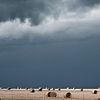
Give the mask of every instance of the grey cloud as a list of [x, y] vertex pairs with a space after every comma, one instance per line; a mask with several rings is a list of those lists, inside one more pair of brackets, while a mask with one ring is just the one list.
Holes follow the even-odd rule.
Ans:
[[71, 0], [73, 1], [67, 0], [23, 0], [18, 0], [20, 1], [12, 0], [4, 0], [0, 0], [0, 21], [1, 19], [0, 26], [0, 39], [5, 39], [10, 40], [14, 39], [16, 40], [25, 38], [29, 38], [29, 40], [39, 41], [45, 41], [52, 40], [50, 41], [57, 40], [56, 41], [76, 38], [85, 38], [92, 35], [96, 35], [99, 34], [100, 30], [99, 28], [100, 24], [98, 23], [100, 20], [100, 6], [93, 6], [100, 3], [97, 1], [94, 2], [89, 0], [88, 2], [90, 2], [87, 7], [86, 1], [78, 0]]
[[86, 6], [94, 6], [100, 4], [100, 0], [79, 0], [81, 3], [82, 4]]
[[14, 0], [8, 0], [10, 1], [6, 0], [0, 0], [0, 19], [1, 21], [5, 21], [9, 19], [14, 20], [12, 19], [19, 18], [23, 21], [25, 18], [31, 18], [31, 20], [35, 23], [33, 24], [38, 24], [40, 20], [41, 21], [42, 19], [42, 15], [41, 13], [43, 13], [43, 14], [46, 13], [45, 3], [43, 0], [16, 0], [18, 1]]
[[81, 13], [83, 9], [83, 12], [85, 8], [83, 7], [88, 6], [92, 6], [96, 4], [100, 3], [100, 0], [0, 0], [0, 21], [7, 21], [8, 19], [12, 20], [18, 18], [20, 18], [22, 22], [23, 21], [24, 21], [25, 18], [30, 18], [34, 25], [35, 24], [39, 24], [46, 16], [51, 15], [55, 17], [58, 17], [59, 15], [59, 11], [60, 9], [55, 12], [53, 11], [56, 9], [58, 9], [58, 7], [65, 5], [66, 8], [70, 10], [74, 10], [77, 9], [77, 10], [81, 8], [81, 10], [82, 8]]

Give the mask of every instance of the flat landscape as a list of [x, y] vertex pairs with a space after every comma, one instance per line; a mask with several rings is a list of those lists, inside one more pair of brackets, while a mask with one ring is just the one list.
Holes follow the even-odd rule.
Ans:
[[57, 89], [53, 90], [54, 89], [49, 90], [47, 89], [43, 89], [40, 91], [37, 89], [0, 89], [0, 100], [100, 100], [100, 89], [59, 89], [61, 90]]

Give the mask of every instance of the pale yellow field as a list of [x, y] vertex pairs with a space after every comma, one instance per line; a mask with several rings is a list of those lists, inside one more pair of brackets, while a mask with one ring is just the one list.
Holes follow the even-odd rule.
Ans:
[[[31, 89], [26, 90], [24, 89], [13, 89], [9, 90], [5, 89], [0, 89], [0, 100], [100, 100], [100, 91], [99, 89], [95, 89], [98, 91], [97, 94], [93, 94], [92, 89], [84, 89], [82, 92], [80, 89], [70, 90], [72, 89], [67, 89], [65, 90], [66, 89], [59, 90], [61, 91], [55, 90], [45, 90], [41, 91], [35, 90], [36, 91], [32, 93], [31, 90]], [[54, 92], [58, 93], [57, 94], [57, 97], [47, 97], [47, 95], [49, 91]], [[69, 98], [65, 98], [65, 94], [67, 93], [69, 92], [71, 93], [71, 97]]]

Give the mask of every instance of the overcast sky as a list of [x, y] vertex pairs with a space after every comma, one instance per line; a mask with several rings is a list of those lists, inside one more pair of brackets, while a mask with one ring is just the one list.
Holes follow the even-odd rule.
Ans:
[[36, 87], [40, 86], [57, 87], [99, 87], [100, 85], [100, 77], [99, 79], [100, 74], [99, 70], [100, 70], [100, 40], [100, 0], [0, 0], [0, 87], [14, 86], [13, 87], [19, 86]]

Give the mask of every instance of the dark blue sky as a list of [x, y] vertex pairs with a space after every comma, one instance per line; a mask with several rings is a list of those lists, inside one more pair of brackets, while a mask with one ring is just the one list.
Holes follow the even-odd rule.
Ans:
[[51, 87], [100, 87], [100, 77], [99, 79], [100, 74], [99, 70], [100, 70], [100, 17], [100, 0], [0, 0], [0, 87], [15, 87], [19, 86], [24, 87], [37, 87], [41, 86], [46, 87], [46, 86]]
[[86, 40], [68, 41], [57, 43], [34, 44], [17, 45], [0, 46], [3, 50], [1, 50], [0, 55], [0, 86], [34, 86], [32, 87], [40, 86], [59, 87], [68, 87], [66, 86], [75, 87], [99, 87], [100, 78], [99, 80], [100, 72], [99, 74], [100, 66], [100, 47], [99, 42], [100, 42], [99, 38], [93, 38]]

